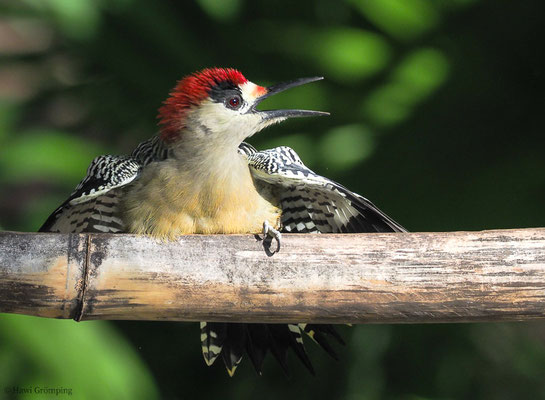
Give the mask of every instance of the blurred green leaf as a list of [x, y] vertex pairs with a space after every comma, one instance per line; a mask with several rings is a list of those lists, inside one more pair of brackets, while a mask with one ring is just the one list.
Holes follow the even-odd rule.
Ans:
[[198, 0], [199, 5], [213, 18], [217, 20], [224, 21], [228, 21], [232, 20], [236, 18], [240, 11], [241, 5], [241, 0]]
[[386, 84], [373, 92], [365, 99], [362, 107], [366, 116], [379, 125], [392, 125], [398, 123], [411, 115], [413, 107], [436, 91], [446, 80], [448, 73], [448, 62], [443, 54], [437, 50], [424, 48], [416, 50], [410, 54], [395, 68]]
[[366, 127], [362, 125], [347, 125], [334, 128], [330, 130], [325, 134], [320, 143], [320, 151], [324, 164], [333, 169], [339, 171], [348, 170], [372, 154], [374, 147], [374, 143], [371, 131]]
[[84, 175], [91, 160], [104, 152], [100, 146], [90, 143], [82, 138], [57, 131], [43, 130], [35, 130], [22, 133], [5, 143], [0, 149], [0, 180], [7, 182], [16, 182], [31, 178], [55, 178], [60, 180], [79, 181]]
[[411, 114], [410, 101], [404, 101], [409, 94], [401, 84], [397, 83], [391, 83], [372, 92], [365, 101], [363, 105], [365, 116], [378, 125], [385, 126], [392, 125], [400, 122], [406, 118]]
[[401, 82], [409, 88], [411, 95], [415, 102], [427, 97], [441, 85], [442, 85], [447, 77], [449, 64], [445, 56], [438, 50], [427, 48], [419, 49], [413, 52], [406, 57], [395, 70], [393, 74], [393, 80]]
[[370, 0], [350, 0], [361, 12], [375, 24], [391, 35], [400, 40], [411, 40], [421, 35], [437, 25], [439, 21], [439, 16], [435, 8], [435, 4], [433, 1], [419, 0], [382, 0], [378, 1]]
[[[6, 373], [0, 374], [0, 387], [4, 388], [12, 386], [25, 387], [63, 387], [72, 389], [74, 398], [83, 399], [150, 399], [159, 398], [153, 379], [139, 357], [107, 322], [99, 321], [79, 323], [72, 321], [40, 318], [18, 315], [2, 314], [0, 320], [0, 369]], [[18, 398], [50, 398], [53, 396], [43, 396], [33, 393]], [[19, 381], [19, 376], [24, 377], [24, 381]]]
[[52, 14], [60, 29], [68, 36], [75, 39], [88, 39], [95, 35], [99, 27], [100, 21], [100, 11], [97, 1], [89, 0], [23, 0], [27, 3], [43, 13], [48, 13]]
[[387, 64], [390, 58], [390, 48], [384, 39], [380, 36], [371, 32], [359, 29], [341, 29], [339, 28], [326, 31], [319, 35], [315, 36], [314, 54], [313, 55], [321, 65], [328, 76], [343, 82], [351, 82], [361, 80], [370, 76], [383, 69]]
[[303, 59], [312, 64], [314, 70], [323, 71], [323, 76], [345, 83], [352, 83], [366, 79], [380, 71], [386, 67], [391, 57], [391, 48], [382, 36], [363, 29], [344, 27], [334, 27], [326, 29], [318, 29], [302, 24], [297, 25], [289, 24], [278, 24], [268, 21], [256, 23], [255, 30], [262, 29], [265, 35], [270, 35], [269, 40], [275, 43], [274, 49], [282, 53], [289, 53], [293, 59]]
[[6, 100], [0, 100], [0, 149], [4, 144], [4, 140], [7, 138], [11, 128], [16, 120], [18, 115], [20, 112], [20, 106], [12, 101]]

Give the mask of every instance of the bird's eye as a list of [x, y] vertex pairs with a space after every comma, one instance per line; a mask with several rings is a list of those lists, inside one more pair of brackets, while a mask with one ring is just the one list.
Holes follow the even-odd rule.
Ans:
[[242, 101], [241, 97], [237, 95], [228, 98], [227, 102], [227, 106], [230, 108], [235, 110], [240, 108]]

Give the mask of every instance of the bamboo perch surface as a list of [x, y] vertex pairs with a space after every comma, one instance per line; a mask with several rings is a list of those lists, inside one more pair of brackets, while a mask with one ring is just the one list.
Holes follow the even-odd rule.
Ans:
[[251, 235], [188, 235], [167, 243], [136, 235], [26, 233], [0, 232], [0, 312], [82, 320], [109, 319], [256, 322], [401, 323], [529, 320], [545, 317], [545, 228], [472, 232], [320, 235], [302, 234], [284, 235], [281, 252], [273, 254], [261, 240]]

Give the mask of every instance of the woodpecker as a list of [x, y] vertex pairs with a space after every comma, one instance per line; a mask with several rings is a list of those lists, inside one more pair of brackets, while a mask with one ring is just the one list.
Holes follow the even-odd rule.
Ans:
[[[294, 150], [285, 146], [259, 151], [244, 141], [264, 128], [292, 117], [320, 116], [329, 114], [324, 112], [292, 109], [258, 110], [257, 106], [268, 97], [291, 88], [323, 79], [319, 77], [304, 78], [265, 87], [250, 82], [238, 70], [227, 68], [210, 68], [188, 75], [180, 80], [160, 108], [158, 116], [159, 134], [137, 146], [130, 156], [102, 155], [92, 161], [85, 176], [65, 202], [56, 209], [41, 227], [39, 231], [69, 233], [89, 232], [134, 233], [169, 240], [185, 234], [263, 233], [275, 238], [280, 246], [282, 232], [313, 233], [368, 232], [404, 232], [404, 228], [381, 211], [368, 200], [337, 183], [319, 175], [306, 167]], [[303, 345], [303, 335], [309, 336], [336, 359], [335, 353], [326, 338], [331, 337], [342, 343], [342, 339], [331, 325], [307, 324], [250, 324], [201, 322], [201, 346], [205, 362], [211, 366], [218, 357], [222, 358], [229, 374], [233, 375], [245, 352], [260, 375], [266, 354], [269, 350], [287, 372], [287, 350], [291, 349], [313, 374], [313, 368]]]

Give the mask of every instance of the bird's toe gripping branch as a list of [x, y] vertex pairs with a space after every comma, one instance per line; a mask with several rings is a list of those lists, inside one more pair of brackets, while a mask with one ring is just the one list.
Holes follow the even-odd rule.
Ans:
[[281, 240], [282, 236], [280, 231], [273, 228], [267, 220], [265, 220], [263, 224], [263, 229], [264, 241], [268, 237], [272, 239], [275, 239], [277, 243], [277, 248], [275, 252], [279, 252], [281, 245]]

